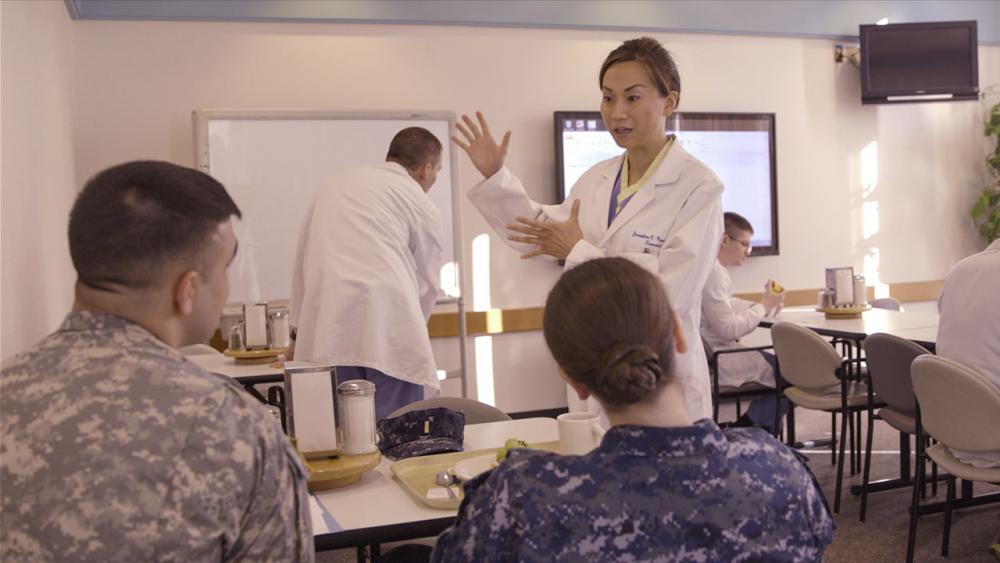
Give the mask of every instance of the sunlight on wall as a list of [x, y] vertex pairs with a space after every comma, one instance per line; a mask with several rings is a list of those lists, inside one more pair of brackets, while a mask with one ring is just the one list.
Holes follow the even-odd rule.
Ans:
[[877, 185], [879, 172], [878, 167], [878, 152], [877, 141], [873, 141], [863, 148], [860, 154], [861, 168], [861, 180], [862, 194], [864, 198], [869, 197], [874, 192]]
[[440, 271], [439, 276], [440, 283], [439, 286], [444, 293], [451, 297], [458, 297], [460, 294], [456, 264], [453, 260], [443, 265]]
[[[488, 234], [483, 233], [475, 237], [472, 242], [473, 311], [488, 311], [487, 316], [488, 325], [491, 318], [490, 261], [490, 242]], [[492, 336], [479, 336], [474, 339], [477, 400], [495, 406], [495, 398], [493, 352]], [[500, 315], [498, 310], [493, 316], [498, 323]]]
[[[879, 202], [871, 199], [877, 189], [879, 177], [878, 162], [878, 148], [877, 141], [872, 141], [860, 151], [860, 181], [863, 202], [861, 206], [862, 218], [862, 232], [863, 240], [873, 243], [872, 239], [880, 232], [880, 213]], [[889, 286], [880, 280], [880, 250], [874, 243], [863, 256], [863, 270], [866, 285], [874, 287], [875, 298], [889, 297]]]
[[862, 205], [862, 221], [863, 237], [866, 241], [871, 238], [879, 232], [879, 203], [876, 201], [865, 201]]

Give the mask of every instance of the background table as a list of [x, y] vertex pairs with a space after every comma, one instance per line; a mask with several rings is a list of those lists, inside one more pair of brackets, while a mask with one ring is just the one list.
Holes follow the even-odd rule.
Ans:
[[770, 327], [776, 322], [789, 322], [801, 325], [823, 335], [857, 340], [878, 332], [887, 332], [932, 327], [936, 330], [938, 323], [938, 316], [936, 312], [926, 311], [895, 311], [883, 309], [872, 309], [863, 313], [860, 318], [838, 319], [827, 319], [824, 313], [809, 308], [792, 308], [784, 310], [775, 317], [762, 319], [760, 326]]
[[[425, 537], [436, 536], [454, 521], [457, 510], [432, 508], [414, 499], [393, 476], [390, 467], [394, 461], [384, 458], [376, 468], [363, 475], [359, 482], [340, 489], [319, 492], [314, 495], [344, 530], [315, 536], [317, 550], [335, 549]], [[554, 418], [530, 418], [525, 419], [469, 425], [465, 427], [464, 446], [466, 451], [501, 447], [508, 438], [517, 438], [533, 443], [558, 440], [558, 425]]]

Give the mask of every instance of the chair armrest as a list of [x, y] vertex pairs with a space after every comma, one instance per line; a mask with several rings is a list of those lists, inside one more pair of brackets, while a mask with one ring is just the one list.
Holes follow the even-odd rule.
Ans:
[[773, 349], [773, 344], [771, 345], [765, 345], [745, 347], [730, 347], [713, 350], [710, 356], [710, 360], [714, 359], [723, 354], [731, 354], [751, 352], [756, 352]]

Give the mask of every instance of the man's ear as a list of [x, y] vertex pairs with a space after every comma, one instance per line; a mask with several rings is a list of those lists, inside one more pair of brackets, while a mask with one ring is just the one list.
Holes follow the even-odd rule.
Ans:
[[200, 276], [197, 271], [192, 269], [184, 272], [175, 284], [174, 295], [174, 305], [177, 311], [183, 316], [188, 316], [192, 314], [194, 305], [194, 297], [198, 284], [201, 283]]
[[687, 352], [687, 344], [681, 324], [680, 320], [675, 312], [672, 312], [674, 319], [674, 329], [675, 347], [678, 354], [683, 354]]
[[431, 161], [425, 163], [421, 166], [419, 171], [421, 180], [421, 182], [425, 180], [431, 176], [434, 173], [435, 163]]

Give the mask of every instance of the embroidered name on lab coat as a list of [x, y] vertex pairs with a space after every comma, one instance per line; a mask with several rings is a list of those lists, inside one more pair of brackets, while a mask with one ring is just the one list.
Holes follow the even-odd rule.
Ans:
[[665, 242], [665, 237], [658, 235], [641, 233], [633, 230], [632, 237], [643, 240], [644, 247], [643, 248], [643, 253], [650, 253], [661, 250]]

